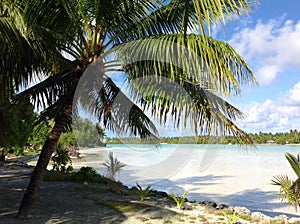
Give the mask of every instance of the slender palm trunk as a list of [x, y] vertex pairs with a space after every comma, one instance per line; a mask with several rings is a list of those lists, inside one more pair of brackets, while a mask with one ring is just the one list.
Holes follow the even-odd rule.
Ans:
[[53, 153], [56, 149], [57, 143], [63, 131], [66, 126], [70, 121], [72, 113], [72, 97], [70, 97], [67, 104], [61, 112], [56, 120], [55, 124], [43, 147], [36, 166], [32, 175], [28, 186], [19, 208], [18, 217], [26, 217], [34, 203], [34, 201], [40, 189], [45, 171]]

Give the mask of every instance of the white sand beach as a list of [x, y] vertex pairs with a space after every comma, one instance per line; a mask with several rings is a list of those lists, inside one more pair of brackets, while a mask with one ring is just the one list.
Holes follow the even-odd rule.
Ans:
[[[202, 201], [207, 200], [227, 204], [231, 206], [243, 206], [248, 208], [252, 211], [259, 211], [271, 216], [274, 216], [282, 213], [291, 216], [299, 215], [293, 207], [289, 207], [285, 204], [281, 204], [277, 198], [279, 190], [279, 187], [271, 185], [271, 180], [275, 175], [282, 174], [286, 174], [294, 178], [293, 172], [284, 156], [284, 152], [287, 150], [293, 153], [299, 152], [299, 147], [274, 149], [267, 150], [262, 148], [257, 150], [252, 149], [246, 150], [242, 148], [234, 150], [229, 149], [224, 146], [220, 146], [214, 150], [193, 150], [191, 154], [187, 156], [188, 152], [179, 145], [172, 153], [164, 154], [163, 150], [151, 151], [147, 153], [153, 156], [147, 159], [144, 151], [139, 151], [120, 149], [116, 145], [113, 148], [101, 149], [102, 160], [105, 156], [106, 151], [113, 151], [115, 156], [120, 160], [128, 165], [119, 173], [117, 179], [126, 185], [132, 186], [135, 185], [136, 181], [145, 186], [149, 184], [155, 189], [165, 191], [169, 193], [181, 194], [187, 190], [187, 195], [190, 200]], [[95, 150], [85, 151], [86, 155], [86, 160], [89, 166], [95, 166], [99, 172], [103, 174], [105, 172], [99, 160], [90, 159], [90, 155], [98, 155]]]

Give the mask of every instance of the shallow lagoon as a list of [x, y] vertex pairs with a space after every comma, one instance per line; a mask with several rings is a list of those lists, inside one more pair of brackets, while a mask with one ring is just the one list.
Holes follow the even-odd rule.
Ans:
[[[281, 203], [277, 198], [279, 187], [270, 184], [273, 176], [280, 174], [287, 174], [291, 177], [296, 178], [293, 172], [284, 156], [285, 152], [289, 152], [293, 154], [300, 153], [300, 146], [296, 145], [260, 145], [255, 148], [246, 148], [233, 145], [176, 145], [162, 144], [157, 146], [124, 144], [122, 145], [108, 145], [106, 152], [112, 151], [117, 158], [128, 166], [125, 166], [116, 178], [127, 185], [133, 186], [137, 181], [144, 186], [150, 184], [155, 189], [165, 191], [169, 193], [181, 194], [187, 190], [189, 200], [194, 199], [198, 201], [208, 200], [227, 204], [247, 207], [253, 211], [261, 211], [270, 215], [277, 215], [278, 213], [297, 214], [293, 207], [289, 207]], [[104, 173], [103, 168], [98, 168], [99, 172]]]

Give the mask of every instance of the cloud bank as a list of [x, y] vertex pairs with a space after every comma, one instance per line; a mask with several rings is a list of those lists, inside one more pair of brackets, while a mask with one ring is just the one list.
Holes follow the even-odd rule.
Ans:
[[229, 42], [249, 63], [253, 70], [261, 86], [272, 84], [278, 75], [288, 70], [299, 69], [300, 67], [300, 62], [299, 58], [300, 54], [300, 21], [296, 22], [289, 20], [284, 21], [284, 16], [283, 18], [270, 20], [265, 23], [259, 20], [255, 26], [243, 28], [234, 34], [229, 41]]
[[237, 121], [239, 127], [246, 131], [246, 132], [257, 133], [260, 131], [265, 132], [270, 132], [274, 133], [279, 132], [286, 132], [292, 129], [298, 129], [299, 131], [300, 125], [300, 82], [298, 82], [289, 90], [279, 97], [278, 103], [268, 99], [263, 102], [253, 102], [249, 104], [245, 105], [241, 105], [237, 106], [245, 113], [245, 118]]
[[252, 69], [260, 85], [260, 89], [267, 88], [277, 88], [272, 86], [277, 81], [284, 79], [289, 79], [289, 72], [299, 72], [299, 80], [296, 79], [294, 85], [289, 90], [279, 89], [277, 99], [273, 95], [272, 101], [268, 95], [262, 95], [255, 101], [248, 104], [241, 104], [236, 106], [245, 113], [245, 118], [237, 121], [238, 126], [247, 132], [258, 133], [259, 131], [276, 133], [277, 132], [286, 132], [292, 129], [300, 129], [300, 37], [300, 21], [285, 20], [285, 15], [277, 19], [273, 19], [265, 22], [258, 20], [255, 24], [247, 22], [243, 28], [239, 27], [231, 37], [229, 43], [235, 48], [238, 53], [244, 57]]

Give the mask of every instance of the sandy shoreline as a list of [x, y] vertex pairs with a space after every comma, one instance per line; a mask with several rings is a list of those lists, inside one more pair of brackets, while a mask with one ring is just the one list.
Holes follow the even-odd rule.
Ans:
[[[133, 186], [137, 180], [144, 186], [150, 183], [154, 189], [164, 191], [170, 193], [181, 194], [187, 190], [189, 200], [204, 201], [213, 201], [217, 203], [223, 203], [232, 206], [244, 206], [248, 208], [253, 212], [259, 211], [272, 217], [285, 214], [289, 217], [300, 217], [293, 208], [282, 204], [277, 200], [278, 187], [270, 185], [270, 179], [273, 173], [279, 174], [290, 169], [285, 160], [281, 161], [269, 154], [267, 162], [264, 156], [261, 157], [255, 153], [249, 157], [249, 154], [242, 150], [234, 159], [231, 154], [216, 155], [213, 161], [208, 165], [209, 169], [199, 169], [199, 159], [203, 158], [203, 155], [193, 155], [192, 159], [183, 167], [165, 178], [158, 180], [152, 179], [148, 179], [135, 169], [142, 167], [126, 166], [117, 177], [120, 180], [126, 185]], [[7, 196], [13, 192], [19, 196], [14, 199], [8, 198], [1, 201], [15, 208], [9, 212], [1, 207], [0, 222], [1, 223], [1, 217], [9, 217], [8, 220], [11, 219], [13, 214], [16, 214], [17, 208], [28, 182], [28, 171], [20, 171], [16, 170], [17, 174], [23, 176], [19, 181], [13, 180], [7, 184], [8, 176], [4, 176], [0, 172], [1, 186], [1, 193], [7, 191]], [[102, 148], [85, 149], [80, 151], [81, 155], [81, 159], [73, 159], [73, 168], [78, 169], [82, 166], [90, 166], [98, 168], [99, 173], [103, 174], [104, 170], [102, 165], [107, 153], [112, 149]], [[48, 200], [47, 197], [51, 198], [59, 189], [76, 188], [70, 192], [70, 196], [67, 192], [64, 196], [72, 198], [74, 206], [62, 203], [61, 206], [71, 206], [74, 211], [80, 207], [78, 200], [85, 200], [84, 196], [74, 196], [82, 191], [85, 191], [83, 186], [72, 183], [45, 183], [41, 191], [47, 191], [46, 198], [40, 200]], [[95, 215], [95, 220], [102, 220], [103, 215]], [[79, 215], [86, 216], [86, 212], [77, 211]], [[51, 209], [49, 213], [41, 215], [41, 219], [46, 215], [50, 216], [52, 211]], [[39, 207], [37, 206], [33, 214], [37, 215]], [[260, 165], [265, 167], [265, 171], [259, 170]], [[59, 190], [63, 192], [56, 197], [63, 197], [64, 190]], [[95, 207], [95, 213], [99, 212], [99, 207]], [[241, 169], [236, 169], [231, 165], [233, 164]], [[92, 202], [85, 202], [93, 207]], [[54, 203], [47, 206], [58, 206]], [[249, 164], [253, 165], [249, 170]], [[53, 213], [59, 213], [56, 209]], [[69, 213], [67, 209], [64, 213]], [[14, 222], [4, 222], [7, 223], [16, 223]], [[127, 218], [123, 220], [126, 223]], [[18, 190], [10, 190], [14, 188]], [[258, 175], [252, 176], [256, 173]]]
[[[167, 198], [160, 198], [148, 199], [143, 202], [139, 201], [138, 196], [125, 196], [119, 193], [115, 193], [108, 191], [103, 191], [103, 186], [76, 183], [72, 182], [49, 182], [45, 181], [42, 186], [38, 199], [28, 217], [21, 219], [16, 219], [17, 210], [29, 180], [30, 175], [33, 169], [19, 166], [9, 166], [5, 167], [0, 167], [0, 188], [1, 192], [0, 199], [0, 223], [11, 224], [17, 224], [26, 223], [30, 224], [43, 223], [70, 223], [74, 224], [89, 223], [99, 223], [103, 224], [120, 223], [126, 224], [143, 223], [153, 224], [176, 223], [197, 223], [210, 224], [212, 223], [227, 224], [227, 217], [222, 214], [222, 212], [200, 204], [187, 202], [185, 205], [186, 210], [177, 210], [174, 201]], [[236, 207], [236, 211], [256, 221], [248, 221], [243, 219], [239, 219], [239, 223], [243, 224], [258, 223], [266, 224], [281, 223], [300, 223], [300, 219], [294, 218], [289, 219], [285, 216], [278, 216], [273, 219], [260, 213], [251, 213], [248, 209], [244, 208]], [[104, 204], [107, 203], [121, 203], [130, 205], [130, 208], [121, 212]]]
[[[132, 187], [137, 181], [145, 185], [151, 184], [155, 189], [165, 191], [169, 193], [181, 194], [186, 190], [189, 199], [199, 201], [208, 200], [228, 204], [232, 206], [244, 206], [253, 211], [259, 211], [272, 216], [280, 214], [286, 214], [289, 216], [299, 215], [294, 208], [285, 204], [281, 204], [277, 197], [279, 192], [279, 187], [270, 184], [274, 175], [285, 174], [295, 179], [295, 175], [285, 158], [283, 153], [280, 153], [275, 150], [266, 151], [262, 151], [240, 149], [236, 151], [226, 149], [227, 145], [222, 147], [214, 152], [209, 150], [203, 151], [199, 151], [195, 150], [193, 154], [182, 167], [176, 168], [177, 163], [176, 158], [172, 160], [166, 160], [166, 164], [157, 162], [153, 166], [147, 165], [132, 164], [126, 155], [122, 157], [123, 154], [116, 154], [120, 160], [128, 165], [122, 169], [118, 177], [121, 182]], [[175, 157], [182, 158], [183, 154], [177, 149]], [[141, 160], [143, 152], [137, 152], [136, 159]], [[153, 159], [162, 155], [153, 151]], [[291, 150], [297, 151], [298, 147], [291, 145]], [[128, 152], [131, 153], [134, 159], [134, 150]], [[103, 173], [103, 169], [99, 168], [99, 173]], [[209, 151], [209, 156], [206, 155]]]
[[[212, 158], [204, 168], [199, 166], [199, 161], [203, 162], [205, 155], [197, 151], [189, 158], [188, 162], [178, 169], [169, 173], [164, 178], [162, 170], [166, 170], [170, 169], [170, 164], [166, 163], [156, 168], [157, 164], [149, 169], [147, 166], [133, 166], [127, 159], [128, 165], [123, 168], [117, 177], [124, 184], [130, 186], [134, 186], [137, 181], [145, 186], [149, 184], [154, 188], [169, 193], [182, 194], [185, 190], [189, 199], [199, 201], [209, 200], [218, 203], [224, 203], [233, 206], [244, 206], [248, 208], [252, 211], [258, 211], [271, 216], [275, 216], [281, 214], [285, 214], [290, 217], [299, 215], [293, 207], [280, 203], [277, 197], [279, 191], [278, 187], [270, 184], [273, 176], [279, 174], [285, 173], [294, 178], [294, 174], [283, 156], [281, 160], [278, 159], [278, 155], [266, 154], [253, 151], [246, 152], [243, 148], [238, 153], [219, 151], [211, 154]], [[95, 168], [100, 174], [105, 175], [105, 170], [102, 164], [106, 157], [109, 151], [114, 151], [114, 148], [100, 147], [80, 150], [81, 159], [73, 159], [73, 165], [76, 170], [83, 166], [90, 166]], [[126, 160], [122, 161], [126, 164]]]

